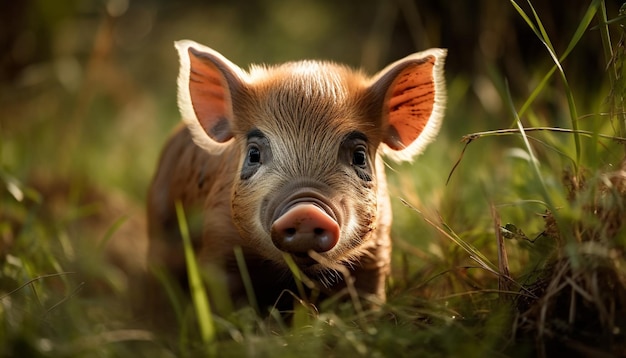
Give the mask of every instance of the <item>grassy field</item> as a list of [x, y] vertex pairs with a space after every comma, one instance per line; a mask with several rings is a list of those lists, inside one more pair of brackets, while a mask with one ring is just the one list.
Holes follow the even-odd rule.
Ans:
[[[568, 2], [479, 1], [468, 4], [369, 0], [357, 2], [303, 1], [297, 5], [268, 0], [215, 3], [111, 0], [95, 2], [25, 1], [0, 5], [1, 48], [0, 79], [0, 355], [9, 357], [140, 356], [417, 356], [512, 357], [568, 355], [579, 356], [626, 356], [626, 103], [626, 5], [606, 1]], [[362, 310], [351, 302], [327, 301], [318, 306], [297, 305], [290, 321], [278, 315], [261, 316], [248, 307], [224, 317], [202, 314], [202, 305], [186, 305], [178, 298], [179, 314], [168, 333], [150, 331], [132, 314], [131, 299], [139, 286], [135, 274], [145, 264], [140, 254], [146, 245], [144, 199], [161, 147], [179, 119], [174, 82], [178, 71], [173, 41], [187, 37], [213, 47], [240, 65], [305, 58], [333, 59], [373, 72], [404, 55], [432, 46], [449, 48], [447, 67], [448, 106], [441, 135], [413, 165], [388, 163], [393, 209], [393, 273], [388, 286], [389, 302], [377, 310]]]

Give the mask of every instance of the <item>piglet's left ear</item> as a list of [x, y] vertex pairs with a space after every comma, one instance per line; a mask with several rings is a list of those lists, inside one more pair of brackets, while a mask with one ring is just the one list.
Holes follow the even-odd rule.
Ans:
[[383, 142], [387, 145], [383, 152], [391, 158], [397, 161], [410, 161], [416, 155], [422, 152], [426, 145], [433, 140], [439, 130], [444, 112], [446, 97], [445, 93], [444, 64], [447, 51], [443, 49], [429, 49], [429, 50], [408, 56], [390, 65], [375, 76], [370, 88], [376, 98], [383, 99], [378, 103], [383, 118], [384, 137]]

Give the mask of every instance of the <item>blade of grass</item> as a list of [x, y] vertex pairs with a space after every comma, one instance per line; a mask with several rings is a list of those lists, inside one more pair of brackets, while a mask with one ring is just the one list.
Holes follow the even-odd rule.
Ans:
[[[542, 23], [531, 2], [528, 2], [531, 8], [539, 28], [539, 30], [524, 11], [514, 0], [510, 0], [513, 6], [537, 36], [547, 49], [555, 64], [542, 80], [519, 110], [518, 115], [520, 118], [525, 113], [539, 93], [543, 90], [552, 74], [558, 69], [565, 86], [564, 86], [570, 112], [570, 118], [573, 130], [578, 131], [578, 117], [573, 94], [570, 87], [561, 64], [580, 40], [594, 17], [600, 4], [600, 0], [594, 0], [588, 8], [563, 55], [557, 57]], [[574, 137], [576, 153], [576, 165], [575, 172], [578, 173], [578, 167], [580, 163], [581, 153], [580, 139], [578, 134], [574, 131]]]
[[209, 349], [209, 354], [215, 357], [216, 353], [214, 350], [215, 346], [212, 344], [215, 340], [215, 330], [213, 320], [211, 316], [211, 310], [207, 295], [202, 282], [198, 265], [193, 250], [190, 237], [189, 230], [183, 208], [181, 202], [176, 202], [176, 212], [180, 230], [183, 241], [184, 251], [186, 261], [189, 280], [190, 292], [196, 313], [202, 341]]
[[[577, 44], [587, 28], [591, 19], [589, 15], [592, 10], [594, 13], [598, 5], [596, 0], [590, 5], [583, 19], [588, 19], [588, 22], [584, 21], [580, 22], [574, 36], [570, 41], [567, 48], [558, 60], [562, 62], [566, 59]], [[520, 108], [518, 112], [520, 117], [522, 117], [539, 94], [545, 87], [548, 81], [556, 70], [558, 66], [554, 65], [548, 72], [529, 96], [525, 103]], [[535, 33], [538, 34], [534, 25], [525, 13], [514, 0], [510, 0], [514, 7]]]
[[404, 199], [400, 198], [401, 202], [406, 206], [417, 213], [430, 225], [442, 234], [467, 252], [473, 260], [480, 264], [486, 270], [498, 275], [497, 266], [492, 263], [478, 250], [468, 243], [463, 240], [453, 231], [451, 227], [444, 222], [442, 218], [440, 218], [440, 226], [428, 218], [421, 211]]
[[529, 139], [524, 128], [518, 113], [515, 110], [509, 87], [507, 84], [506, 89], [507, 102], [510, 109], [513, 117], [518, 127], [518, 129], [523, 141], [530, 158], [531, 158], [530, 162], [534, 173], [535, 173], [536, 179], [540, 182], [541, 193], [548, 207], [551, 211], [555, 210], [555, 206], [549, 193], [539, 167], [538, 161], [530, 144]]
[[535, 19], [537, 25], [537, 29], [539, 32], [538, 36], [544, 41], [544, 44], [548, 49], [551, 53], [555, 53], [554, 47], [553, 46], [545, 29], [545, 28], [540, 20], [540, 19], [530, 0], [527, 0], [528, 5], [529, 5]]
[[[304, 276], [291, 256], [287, 253], [283, 253], [283, 258], [291, 272], [294, 277], [297, 290], [300, 297], [306, 297], [306, 295], [303, 284], [303, 280], [305, 280]], [[308, 276], [306, 279], [308, 280]]]
[[[521, 8], [516, 4], [514, 0], [511, 1], [515, 8], [544, 45], [555, 64], [556, 69], [558, 69], [562, 79], [570, 113], [570, 119], [572, 124], [572, 128], [576, 131], [578, 130], [578, 115], [573, 94], [561, 63], [565, 57], [558, 58], [539, 16], [529, 0], [528, 3], [533, 13], [537, 26], [535, 26], [531, 20]], [[573, 49], [585, 32], [594, 16], [599, 5], [599, 0], [594, 0], [587, 10], [566, 50], [566, 54]], [[576, 165], [575, 172], [578, 177], [578, 170], [582, 153], [581, 151], [580, 136], [574, 131], [574, 136], [576, 155]]]
[[104, 250], [107, 244], [110, 240], [112, 238], [113, 234], [117, 232], [120, 227], [128, 220], [128, 216], [122, 216], [116, 220], [107, 230], [103, 238], [99, 241], [97, 245], [97, 249], [101, 251]]
[[[502, 291], [511, 291], [511, 288], [509, 284], [510, 273], [510, 269], [508, 261], [508, 256], [506, 250], [501, 228], [501, 219], [499, 213], [497, 212], [494, 204], [490, 203], [491, 212], [494, 223], [494, 233], [496, 237], [496, 242], [498, 250], [498, 269], [500, 274], [498, 277], [498, 289]], [[507, 298], [505, 294], [500, 294], [501, 299]]]
[[156, 278], [161, 285], [165, 290], [166, 296], [172, 304], [177, 322], [179, 325], [183, 323], [184, 317], [184, 312], [175, 288], [173, 284], [172, 285], [172, 280], [163, 269], [155, 268], [151, 268], [151, 272]]
[[[609, 139], [625, 143], [626, 145], [626, 138], [622, 137], [602, 134], [597, 134], [590, 131], [580, 130], [574, 130], [566, 128], [552, 127], [532, 127], [523, 129], [525, 132], [542, 131], [547, 131], [565, 133], [576, 133], [590, 138], [594, 138], [594, 136], [601, 138]], [[521, 133], [519, 129], [511, 128], [502, 129], [479, 132], [474, 133], [463, 136], [462, 141], [474, 140], [484, 136], [497, 135], [505, 135]]]
[[[572, 133], [576, 132], [582, 136], [587, 137], [592, 139], [592, 143], [598, 143], [602, 145], [602, 142], [599, 142], [599, 138], [610, 139], [620, 143], [626, 145], [626, 138], [601, 134], [596, 132], [581, 130], [575, 131], [571, 129], [554, 127], [531, 127], [523, 129], [526, 133], [539, 131], [559, 133]], [[462, 142], [465, 142], [466, 144], [461, 155], [462, 156], [468, 144], [475, 140], [483, 137], [492, 136], [516, 135], [520, 133], [519, 128], [508, 128], [506, 129], [502, 129], [479, 132], [469, 134], [462, 137]], [[529, 139], [541, 144], [546, 148], [557, 153], [571, 162], [573, 167], [576, 167], [576, 159], [572, 157], [554, 145], [549, 144], [549, 142], [554, 142], [554, 140], [546, 142], [535, 137], [528, 136]], [[456, 168], [461, 159], [460, 157], [452, 170]], [[452, 174], [452, 171], [448, 177], [448, 181]]]
[[[608, 25], [612, 22], [607, 19], [606, 3], [602, 2], [599, 14], [601, 24], [598, 27], [600, 31], [605, 59], [607, 63], [607, 70], [611, 91], [609, 95], [609, 102], [611, 118], [615, 115], [620, 117], [619, 112], [621, 112], [621, 119], [618, 119], [619, 131], [619, 135], [626, 135], [626, 118], [623, 113], [624, 112], [619, 110], [624, 108], [623, 79], [620, 81], [622, 75], [619, 71], [619, 60], [620, 48], [623, 52], [623, 43], [625, 33], [623, 24], [621, 27], [622, 35], [617, 47], [617, 53], [614, 52], [611, 40]], [[620, 9], [620, 16], [613, 20], [623, 21], [626, 17], [626, 3]], [[622, 88], [620, 89], [620, 83], [622, 83]], [[619, 44], [622, 44], [621, 48]]]
[[517, 124], [525, 146], [531, 159], [530, 163], [536, 178], [540, 184], [540, 193], [547, 205], [548, 209], [552, 214], [557, 224], [558, 229], [561, 236], [562, 237], [569, 242], [571, 242], [572, 235], [571, 231], [565, 229], [571, 227], [561, 216], [558, 211], [553, 199], [548, 190], [546, 184], [539, 167], [539, 163], [530, 145], [529, 139], [526, 134], [525, 130], [518, 114], [515, 110], [510, 91], [507, 84], [507, 97], [508, 105]]
[[253, 286], [245, 260], [242, 248], [238, 246], [234, 248], [235, 257], [237, 264], [246, 293], [250, 306], [255, 309], [256, 312], [260, 312]]
[[69, 294], [47, 309], [42, 316], [43, 317], [44, 317], [62, 305], [66, 302], [74, 297], [81, 291], [85, 284], [84, 282], [81, 282]]
[[[608, 27], [608, 20], [606, 12], [606, 7], [604, 2], [601, 2], [601, 8], [599, 14], [600, 19], [602, 24], [598, 26], [600, 32], [604, 54], [606, 63], [611, 63], [613, 57], [613, 49], [611, 43], [610, 35]], [[609, 81], [612, 89], [614, 84], [616, 73], [614, 67], [611, 72], [609, 70]]]
[[596, 13], [601, 4], [604, 4], [604, 1], [594, 0], [590, 5], [579, 23], [579, 25], [574, 34], [562, 56], [558, 59], [561, 63], [569, 53], [573, 50], [588, 28]]
[[4, 295], [0, 296], [0, 300], [2, 300], [7, 297], [19, 291], [25, 287], [28, 286], [37, 281], [52, 277], [55, 277], [67, 275], [72, 275], [77, 273], [75, 272], [60, 272], [58, 273], [42, 275], [39, 276], [29, 280], [13, 290]]

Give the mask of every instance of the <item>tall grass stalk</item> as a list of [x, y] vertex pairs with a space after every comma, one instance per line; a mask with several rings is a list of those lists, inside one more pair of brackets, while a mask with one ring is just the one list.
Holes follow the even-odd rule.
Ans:
[[[626, 2], [621, 6], [619, 15], [616, 19], [621, 25], [621, 37], [616, 51], [613, 50], [611, 38], [609, 30], [609, 21], [607, 17], [606, 5], [602, 1], [600, 11], [600, 19], [601, 23], [598, 27], [601, 35], [603, 50], [607, 66], [607, 70], [611, 91], [609, 95], [610, 119], [617, 115], [618, 120], [619, 136], [626, 136], [626, 107], [624, 90], [626, 90], [626, 82], [624, 66], [626, 66], [624, 56], [626, 56], [625, 42], [626, 40]], [[626, 144], [624, 144], [625, 151], [626, 153]]]
[[[552, 70], [550, 70], [544, 79], [550, 78], [554, 70], [558, 69], [559, 73], [564, 84], [565, 93], [568, 103], [575, 144], [576, 156], [575, 168], [574, 172], [579, 175], [579, 168], [581, 156], [581, 148], [580, 137], [578, 133], [578, 115], [574, 99], [573, 94], [562, 66], [562, 62], [581, 39], [592, 20], [600, 4], [601, 0], [594, 0], [587, 10], [563, 55], [558, 57], [540, 18], [534, 8], [531, 1], [527, 1], [533, 13], [536, 25], [518, 4], [514, 0], [510, 0], [513, 6], [544, 45], [555, 64]], [[534, 98], [532, 94], [517, 115], [521, 117]], [[542, 82], [534, 91], [540, 91], [547, 84], [547, 80]]]
[[237, 264], [243, 283], [250, 306], [255, 309], [256, 312], [260, 312], [253, 286], [251, 278], [246, 264], [244, 255], [241, 247], [237, 247], [234, 249], [234, 253]]
[[190, 293], [197, 316], [202, 341], [208, 349], [208, 353], [212, 356], [216, 355], [214, 343], [216, 337], [214, 324], [211, 315], [211, 310], [207, 295], [201, 277], [200, 270], [198, 266], [191, 242], [189, 231], [183, 208], [181, 202], [176, 202], [176, 211], [183, 243], [190, 288]]
[[488, 258], [471, 244], [459, 237], [449, 225], [444, 222], [442, 218], [440, 218], [440, 224], [435, 223], [435, 222], [427, 217], [419, 210], [402, 198], [401, 200], [403, 204], [420, 215], [424, 221], [452, 242], [460, 247], [469, 254], [469, 257], [480, 265], [480, 267], [498, 276], [498, 271], [497, 266], [492, 263]]

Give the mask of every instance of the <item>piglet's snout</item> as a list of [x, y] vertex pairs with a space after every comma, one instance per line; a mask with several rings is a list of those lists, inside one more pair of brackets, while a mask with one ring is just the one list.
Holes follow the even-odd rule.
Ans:
[[279, 249], [283, 251], [295, 254], [305, 254], [310, 250], [318, 252], [325, 252], [330, 250], [337, 244], [340, 234], [339, 224], [320, 207], [312, 203], [304, 202], [295, 204], [274, 221], [271, 226], [271, 235], [274, 245]]

